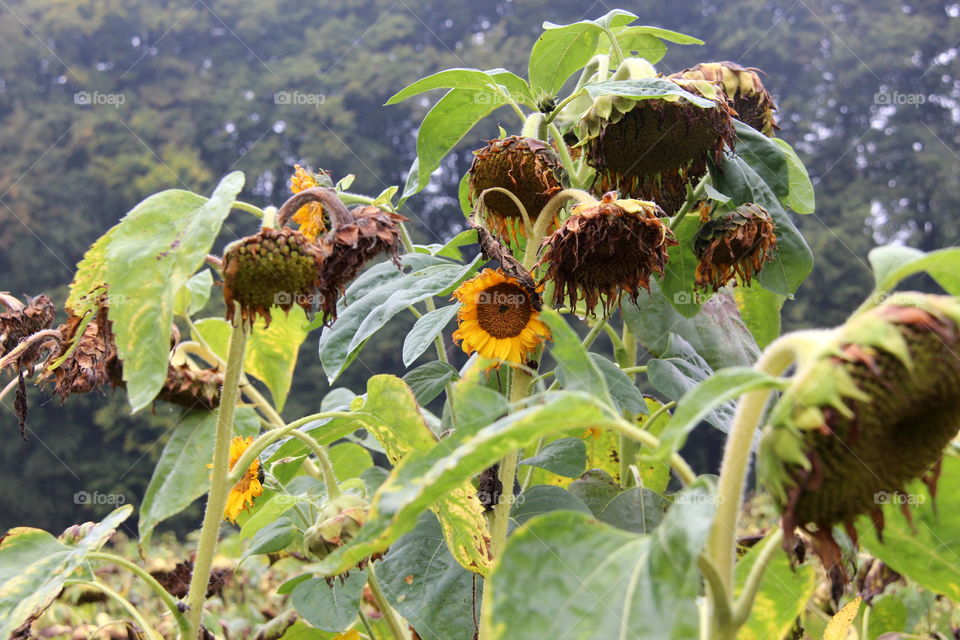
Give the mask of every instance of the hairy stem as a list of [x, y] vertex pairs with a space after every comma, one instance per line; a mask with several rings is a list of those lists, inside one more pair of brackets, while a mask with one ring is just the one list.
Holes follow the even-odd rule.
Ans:
[[375, 601], [377, 604], [394, 640], [405, 640], [406, 634], [404, 629], [397, 617], [395, 612], [387, 600], [383, 592], [375, 575], [373, 563], [370, 563], [367, 567], [367, 573], [368, 585]]
[[780, 552], [780, 548], [784, 533], [782, 529], [778, 528], [765, 543], [749, 573], [742, 591], [733, 608], [732, 620], [736, 627], [742, 626], [748, 619], [761, 582], [766, 569], [776, 553]]
[[318, 459], [323, 479], [326, 486], [328, 497], [332, 500], [340, 497], [341, 493], [335, 473], [326, 448], [318, 443], [315, 439], [308, 434], [298, 430], [290, 430], [290, 435], [304, 442], [311, 451], [315, 454]]

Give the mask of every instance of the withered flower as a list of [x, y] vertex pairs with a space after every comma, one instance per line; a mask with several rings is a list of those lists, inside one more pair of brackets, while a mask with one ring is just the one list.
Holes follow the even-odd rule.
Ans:
[[960, 430], [960, 304], [952, 297], [902, 293], [887, 302], [857, 315], [826, 337], [817, 352], [801, 363], [790, 386], [772, 411], [760, 445], [759, 476], [782, 510], [784, 531], [791, 535], [798, 526], [812, 535], [815, 549], [833, 579], [835, 596], [846, 581], [840, 550], [832, 534], [832, 526], [843, 523], [856, 543], [855, 518], [866, 513], [872, 515], [878, 534], [882, 535], [884, 497], [898, 494], [913, 479], [924, 476], [933, 495], [944, 449]]
[[[118, 386], [122, 385], [122, 366], [117, 354], [117, 349], [109, 315], [107, 296], [100, 297], [96, 310], [91, 315], [77, 316], [70, 314], [65, 323], [58, 328], [64, 339], [59, 352], [52, 355], [43, 377], [53, 376], [55, 383], [55, 392], [63, 399], [74, 393], [88, 393], [108, 383]], [[48, 368], [65, 355], [66, 359], [54, 369]]]
[[220, 390], [223, 384], [223, 372], [215, 368], [207, 369], [195, 369], [186, 364], [177, 366], [171, 364], [168, 369], [167, 378], [157, 398], [188, 409], [199, 409], [214, 410], [220, 405]]
[[43, 294], [27, 299], [25, 304], [6, 292], [0, 292], [0, 302], [8, 311], [0, 313], [0, 356], [16, 348], [22, 339], [33, 334], [51, 327], [56, 314], [55, 306], [49, 297]]
[[771, 95], [764, 86], [760, 77], [761, 70], [756, 68], [746, 68], [729, 61], [702, 63], [672, 75], [669, 77], [693, 80], [704, 80], [720, 84], [732, 104], [738, 119], [769, 137], [773, 137], [779, 127], [776, 122], [774, 113], [778, 108]]
[[[490, 140], [485, 147], [474, 152], [474, 158], [470, 169], [469, 188], [470, 202], [476, 206], [482, 193], [486, 190], [496, 187], [504, 189], [514, 195], [524, 208], [532, 224], [553, 195], [561, 190], [564, 173], [561, 162], [555, 151], [547, 143], [531, 137], [511, 136], [501, 139]], [[527, 236], [522, 215], [513, 199], [501, 192], [490, 192], [483, 196], [482, 207], [486, 214], [484, 218], [488, 227], [504, 242]]]
[[735, 277], [747, 285], [762, 268], [765, 263], [772, 260], [776, 247], [775, 227], [771, 217], [763, 207], [755, 204], [743, 204], [732, 212], [703, 224], [694, 239], [694, 250], [699, 260], [695, 275], [696, 287], [716, 291]]
[[578, 206], [560, 228], [543, 241], [544, 253], [540, 262], [548, 264], [545, 279], [555, 284], [553, 306], [558, 307], [565, 303], [573, 310], [580, 298], [585, 300], [587, 313], [592, 313], [599, 301], [607, 311], [618, 302], [621, 292], [627, 292], [635, 302], [641, 288], [649, 290], [652, 273], [663, 274], [668, 259], [667, 248], [677, 244], [670, 230], [661, 219], [663, 212], [654, 202], [628, 199], [617, 199], [616, 192], [608, 192], [596, 206]]
[[686, 185], [706, 174], [708, 160], [720, 163], [725, 145], [734, 148], [735, 132], [731, 117], [732, 111], [724, 94], [715, 84], [672, 78], [670, 83], [712, 106], [700, 106], [679, 95], [662, 98], [635, 100], [619, 96], [602, 95], [596, 98], [593, 105], [585, 112], [577, 126], [577, 138], [585, 145], [587, 162], [598, 171], [594, 188], [599, 193], [615, 190], [623, 197], [654, 201], [670, 216], [681, 207], [686, 197]]

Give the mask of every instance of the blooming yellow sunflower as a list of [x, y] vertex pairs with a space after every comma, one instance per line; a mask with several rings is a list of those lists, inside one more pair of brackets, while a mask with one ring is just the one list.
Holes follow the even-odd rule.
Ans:
[[[231, 523], [235, 523], [239, 513], [253, 505], [254, 499], [263, 493], [263, 488], [260, 477], [260, 462], [258, 458], [254, 458], [249, 467], [238, 482], [231, 488], [225, 509], [224, 518]], [[253, 437], [235, 437], [231, 440], [229, 465], [231, 469], [253, 441]]]
[[523, 364], [527, 358], [550, 334], [548, 327], [540, 320], [530, 292], [516, 279], [506, 274], [501, 270], [485, 269], [478, 275], [462, 284], [453, 295], [462, 305], [458, 313], [458, 328], [453, 335], [454, 342], [462, 342], [462, 349], [469, 354], [477, 352], [483, 357], [505, 361], [514, 364]]
[[[325, 232], [327, 227], [324, 217], [323, 205], [318, 202], [310, 202], [296, 211], [292, 217], [293, 221], [300, 225], [299, 229], [309, 240], [315, 240], [321, 232]], [[295, 171], [290, 180], [290, 191], [295, 194], [309, 188], [320, 186], [316, 177], [299, 165], [295, 165]]]

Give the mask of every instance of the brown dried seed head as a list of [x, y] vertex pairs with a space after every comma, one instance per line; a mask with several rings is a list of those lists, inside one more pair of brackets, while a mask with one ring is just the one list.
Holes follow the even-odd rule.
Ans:
[[8, 310], [0, 314], [0, 355], [7, 353], [16, 347], [22, 339], [42, 330], [48, 329], [52, 326], [56, 313], [56, 309], [50, 298], [43, 294], [27, 299], [26, 304], [22, 304], [4, 292], [0, 296]]
[[223, 384], [223, 373], [217, 369], [193, 369], [185, 364], [178, 366], [171, 365], [168, 369], [168, 376], [157, 398], [188, 409], [198, 409], [215, 410], [220, 404], [220, 391]]
[[672, 75], [669, 77], [696, 80], [704, 80], [720, 84], [736, 112], [738, 119], [771, 138], [779, 127], [776, 122], [774, 113], [778, 108], [771, 95], [764, 86], [760, 77], [761, 70], [756, 68], [746, 68], [728, 61], [699, 64]]
[[565, 304], [574, 309], [579, 298], [585, 299], [587, 312], [592, 314], [599, 301], [608, 310], [618, 301], [621, 292], [627, 292], [635, 301], [641, 288], [649, 290], [652, 273], [664, 274], [668, 247], [678, 244], [660, 218], [663, 212], [655, 203], [636, 200], [616, 200], [616, 193], [609, 193], [594, 207], [577, 207], [563, 225], [543, 242], [544, 253], [540, 263], [549, 263], [544, 280], [553, 281], [555, 286], [553, 306]]
[[736, 277], [741, 282], [748, 285], [765, 263], [772, 260], [776, 249], [775, 227], [771, 217], [764, 208], [754, 204], [745, 204], [730, 213], [716, 219], [707, 221], [700, 229], [694, 239], [694, 250], [699, 260], [695, 275], [695, 283], [698, 288], [717, 290]]
[[66, 323], [58, 328], [65, 338], [59, 353], [51, 357], [50, 364], [69, 352], [71, 353], [56, 369], [44, 371], [43, 378], [53, 376], [55, 383], [55, 391], [63, 399], [74, 393], [88, 393], [110, 382], [115, 386], [122, 385], [122, 367], [118, 356], [107, 304], [104, 296], [101, 300], [94, 317], [69, 315]]
[[[497, 187], [507, 190], [515, 196], [523, 206], [532, 224], [552, 196], [561, 190], [564, 173], [561, 162], [554, 149], [544, 142], [530, 137], [511, 136], [501, 139], [490, 140], [484, 148], [475, 151], [469, 179], [469, 195], [471, 203], [476, 207], [482, 193], [488, 189]], [[509, 196], [499, 192], [491, 192], [483, 196], [482, 206], [486, 213], [485, 219], [490, 229], [503, 241], [524, 237], [526, 233], [521, 213], [516, 204]]]

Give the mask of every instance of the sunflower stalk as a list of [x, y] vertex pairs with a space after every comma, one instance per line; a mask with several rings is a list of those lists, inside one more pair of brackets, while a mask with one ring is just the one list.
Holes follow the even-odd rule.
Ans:
[[145, 636], [150, 640], [163, 640], [162, 636], [150, 625], [135, 606], [121, 594], [101, 582], [94, 580], [71, 579], [64, 582], [64, 586], [81, 586], [90, 589], [97, 590], [120, 605], [137, 625], [141, 628]]
[[187, 615], [189, 638], [201, 637], [201, 619], [214, 555], [217, 547], [219, 531], [230, 490], [230, 470], [229, 466], [230, 446], [233, 433], [233, 421], [239, 393], [239, 382], [242, 371], [247, 338], [246, 323], [232, 326], [220, 405], [216, 425], [211, 482], [187, 599], [188, 608]]
[[341, 492], [339, 486], [327, 449], [307, 433], [294, 429], [289, 432], [290, 435], [303, 442], [314, 454], [317, 457], [329, 500], [334, 500], [340, 496]]
[[[633, 334], [624, 322], [623, 331], [619, 349], [615, 347], [618, 366], [626, 373], [636, 366], [637, 343]], [[629, 468], [636, 458], [637, 450], [636, 443], [621, 433], [619, 443], [620, 477], [621, 483], [624, 488], [628, 487], [630, 477]], [[631, 412], [624, 412], [624, 418], [635, 423], [636, 418]], [[632, 382], [634, 377], [628, 373]]]

